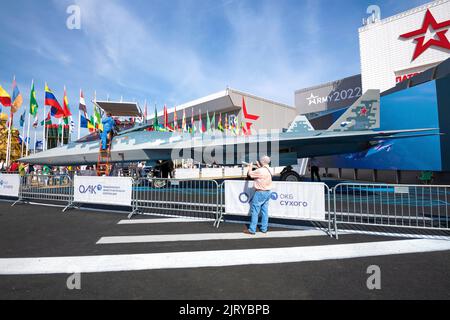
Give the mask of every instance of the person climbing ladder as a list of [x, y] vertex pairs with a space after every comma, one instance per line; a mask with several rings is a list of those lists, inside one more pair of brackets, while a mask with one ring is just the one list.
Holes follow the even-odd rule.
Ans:
[[106, 150], [108, 145], [108, 139], [112, 139], [112, 135], [110, 136], [111, 132], [112, 133], [115, 126], [115, 121], [110, 113], [108, 113], [106, 118], [102, 120], [103, 127], [103, 131], [101, 134], [102, 146], [102, 150]]

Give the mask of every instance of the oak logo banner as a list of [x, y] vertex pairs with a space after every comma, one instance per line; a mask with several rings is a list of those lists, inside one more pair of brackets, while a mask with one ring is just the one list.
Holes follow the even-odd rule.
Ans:
[[79, 203], [109, 204], [113, 205], [130, 206], [132, 201], [132, 179], [125, 177], [92, 177], [76, 176], [74, 180], [74, 202]]

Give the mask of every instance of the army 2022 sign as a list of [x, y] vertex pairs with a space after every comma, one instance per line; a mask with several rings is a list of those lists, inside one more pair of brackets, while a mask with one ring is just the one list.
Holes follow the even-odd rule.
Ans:
[[[279, 218], [311, 220], [325, 220], [325, 185], [321, 183], [278, 182], [274, 182], [269, 205], [269, 216]], [[249, 181], [225, 181], [225, 200], [226, 214], [240, 215], [249, 216], [251, 202], [255, 192], [253, 188], [253, 182]]]

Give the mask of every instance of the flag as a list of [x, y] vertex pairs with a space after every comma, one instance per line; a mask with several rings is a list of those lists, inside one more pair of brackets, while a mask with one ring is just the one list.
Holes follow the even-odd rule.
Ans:
[[178, 131], [179, 127], [178, 126], [178, 120], [177, 115], [176, 108], [175, 106], [174, 117], [174, 131]]
[[64, 114], [63, 118], [64, 122], [66, 125], [69, 124], [69, 117], [73, 116], [72, 115], [70, 111], [69, 104], [66, 91], [66, 89], [64, 86], [64, 91], [63, 106]]
[[236, 116], [234, 119], [233, 127], [233, 131], [235, 135], [239, 135], [239, 131], [240, 129], [239, 124], [239, 120]]
[[242, 135], [247, 135], [247, 131], [246, 131], [244, 122], [242, 121], [241, 120], [240, 133]]
[[88, 121], [87, 126], [87, 127], [89, 130], [89, 132], [94, 132], [96, 127], [95, 126], [95, 121], [93, 116], [92, 115], [90, 120], [86, 119]]
[[38, 116], [36, 113], [36, 116], [32, 126], [34, 127], [32, 128], [37, 128], [38, 126]]
[[215, 121], [216, 123], [215, 118], [215, 111], [211, 120], [211, 130], [214, 131], [215, 129]]
[[42, 150], [43, 146], [43, 141], [36, 141], [35, 145], [35, 149], [39, 149], [40, 147]]
[[160, 128], [158, 119], [158, 115], [156, 105], [155, 106], [155, 113], [153, 126], [155, 131], [159, 131]]
[[95, 106], [94, 109], [94, 120], [93, 124], [94, 124], [96, 129], [100, 129], [98, 130], [103, 131], [102, 116], [99, 109]]
[[82, 128], [89, 129], [89, 125], [88, 125], [90, 121], [83, 115], [81, 115], [80, 118], [80, 128]]
[[74, 132], [75, 127], [75, 123], [72, 118], [71, 116], [70, 119], [70, 128], [69, 132], [72, 133]]
[[228, 116], [226, 113], [225, 118], [225, 131], [227, 132], [229, 128], [228, 120]]
[[169, 128], [168, 113], [166, 105], [164, 105], [164, 128], [167, 129]]
[[30, 95], [30, 109], [29, 111], [30, 115], [35, 116], [37, 116], [38, 110], [38, 104], [36, 98], [36, 94], [35, 90], [34, 81], [33, 81], [31, 90]]
[[206, 131], [206, 132], [210, 132], [211, 130], [211, 122], [209, 117], [209, 113], [207, 110], [207, 116], [206, 114], [207, 118]]
[[194, 110], [192, 107], [191, 112], [192, 112], [191, 115], [191, 126], [190, 131], [191, 133], [195, 133], [196, 130], [195, 125], [194, 114]]
[[182, 130], [183, 132], [187, 131], [186, 115], [185, 109], [183, 109], [183, 115], [182, 126]]
[[51, 125], [52, 124], [51, 117], [51, 112], [48, 112], [47, 116], [45, 120], [41, 122], [41, 126], [47, 125]]
[[17, 85], [15, 78], [14, 77], [13, 84], [13, 93], [12, 100], [11, 111], [14, 113], [22, 106], [23, 102], [23, 98]]
[[199, 110], [199, 129], [202, 134], [204, 131], [202, 119], [201, 114], [201, 110]]
[[23, 127], [25, 122], [26, 111], [24, 111], [22, 115], [20, 117], [20, 127]]
[[144, 121], [143, 121], [145, 125], [147, 123], [148, 113], [148, 108], [147, 101], [145, 101], [145, 105], [144, 116]]
[[51, 116], [55, 117], [56, 118], [61, 118], [65, 116], [65, 115], [64, 111], [59, 103], [53, 93], [47, 85], [46, 83], [45, 86], [45, 105], [50, 106], [51, 108]]
[[218, 129], [219, 131], [224, 132], [224, 127], [222, 125], [222, 114], [220, 113], [218, 124]]
[[87, 114], [87, 110], [84, 96], [82, 91], [80, 89], [80, 96], [79, 107], [79, 111], [83, 112], [83, 115], [86, 120], [88, 118]]
[[3, 106], [7, 107], [11, 107], [11, 98], [9, 94], [0, 86], [0, 102]]

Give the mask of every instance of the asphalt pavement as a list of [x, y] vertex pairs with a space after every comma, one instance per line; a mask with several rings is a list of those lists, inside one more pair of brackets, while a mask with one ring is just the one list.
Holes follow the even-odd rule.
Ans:
[[[110, 299], [243, 300], [356, 299], [450, 299], [450, 242], [446, 240], [419, 239], [365, 234], [341, 234], [339, 241], [320, 230], [297, 230], [272, 228], [267, 236], [260, 234], [256, 237], [243, 235], [243, 224], [225, 223], [217, 230], [210, 221], [185, 220], [154, 216], [136, 217], [128, 222], [124, 213], [73, 210], [63, 214], [60, 207], [29, 205], [12, 206], [10, 202], [0, 202], [0, 299]], [[372, 265], [380, 270], [379, 278], [371, 278]], [[368, 281], [379, 285], [381, 289], [368, 289]], [[77, 285], [70, 291], [67, 281]], [[72, 282], [74, 275], [79, 282]]]

